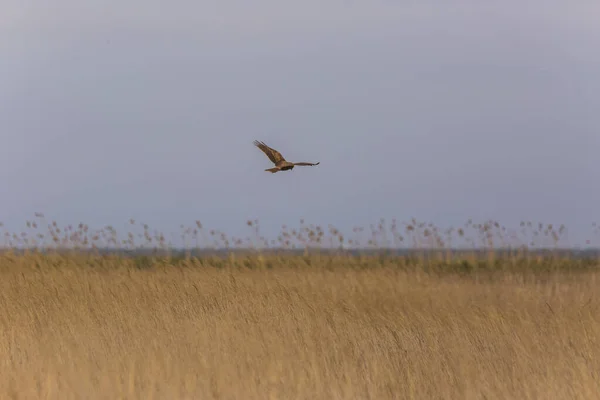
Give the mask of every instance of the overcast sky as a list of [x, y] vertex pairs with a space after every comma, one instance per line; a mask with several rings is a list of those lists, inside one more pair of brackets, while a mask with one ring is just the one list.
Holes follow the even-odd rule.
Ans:
[[[259, 219], [267, 235], [273, 238], [283, 224], [296, 224], [303, 216], [309, 223], [332, 224], [345, 230], [392, 218], [407, 222], [412, 217], [444, 227], [460, 225], [468, 219], [493, 219], [512, 227], [525, 220], [568, 225], [572, 244], [585, 240], [600, 215], [600, 3], [596, 1], [459, 1], [334, 1], [156, 1], [3, 0], [0, 10], [0, 175], [2, 184], [0, 218], [12, 232], [20, 229], [38, 211], [62, 224], [84, 222], [96, 227], [111, 224], [120, 229], [131, 216], [163, 232], [179, 232], [179, 226], [200, 219], [207, 226], [235, 235], [245, 232], [247, 219]], [[251, 142], [258, 138], [292, 161], [321, 161], [320, 165], [274, 174], [263, 171], [273, 165]]]

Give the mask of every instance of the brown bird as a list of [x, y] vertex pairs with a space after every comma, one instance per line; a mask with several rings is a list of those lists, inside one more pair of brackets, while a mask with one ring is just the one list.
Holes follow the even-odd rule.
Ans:
[[255, 140], [254, 145], [256, 146], [266, 154], [271, 161], [275, 164], [275, 168], [264, 169], [268, 172], [275, 173], [279, 171], [283, 171], [292, 170], [296, 166], [315, 166], [320, 164], [320, 162], [314, 163], [302, 162], [294, 163], [286, 161], [282, 155], [277, 151], [263, 143]]

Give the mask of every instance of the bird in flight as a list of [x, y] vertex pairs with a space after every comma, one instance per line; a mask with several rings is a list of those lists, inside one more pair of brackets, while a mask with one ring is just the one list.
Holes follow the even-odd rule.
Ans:
[[283, 156], [279, 152], [263, 143], [255, 140], [254, 145], [264, 152], [267, 156], [275, 165], [275, 167], [264, 170], [273, 173], [280, 171], [284, 171], [291, 170], [296, 166], [315, 166], [320, 164], [320, 162], [314, 163], [302, 162], [294, 163], [286, 161]]

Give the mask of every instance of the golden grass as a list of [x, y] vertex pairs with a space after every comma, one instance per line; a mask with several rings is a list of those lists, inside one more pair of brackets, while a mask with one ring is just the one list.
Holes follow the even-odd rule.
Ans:
[[576, 271], [539, 269], [460, 274], [406, 267], [400, 260], [364, 259], [329, 256], [250, 256], [227, 261], [187, 260], [174, 264], [167, 259], [154, 259], [154, 266], [142, 269], [136, 260], [119, 257], [4, 254], [0, 258], [0, 398], [33, 399], [447, 399], [600, 399], [600, 311], [598, 297], [600, 274], [593, 267]]

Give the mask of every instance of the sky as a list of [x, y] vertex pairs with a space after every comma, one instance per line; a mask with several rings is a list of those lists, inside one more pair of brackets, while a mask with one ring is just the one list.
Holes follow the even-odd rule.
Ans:
[[[247, 233], [246, 220], [257, 219], [267, 237], [275, 237], [283, 224], [297, 225], [299, 220], [346, 230], [387, 220], [431, 222], [441, 227], [460, 226], [470, 218], [479, 221], [490, 219], [515, 227], [523, 220], [567, 225], [570, 244], [586, 242], [593, 221], [600, 221], [600, 24], [599, 1], [568, 2], [543, 0], [491, 2], [463, 1], [320, 1], [285, 2], [272, 0], [238, 1], [145, 1], [5, 0], [0, 7], [0, 180], [2, 185], [0, 219], [9, 231], [19, 231], [36, 211], [61, 224], [84, 222], [95, 228], [113, 224], [119, 231], [131, 217], [167, 234], [196, 221], [235, 236]], [[292, 161], [321, 162], [318, 166], [273, 174], [263, 171], [273, 165], [251, 142], [261, 139]]]

